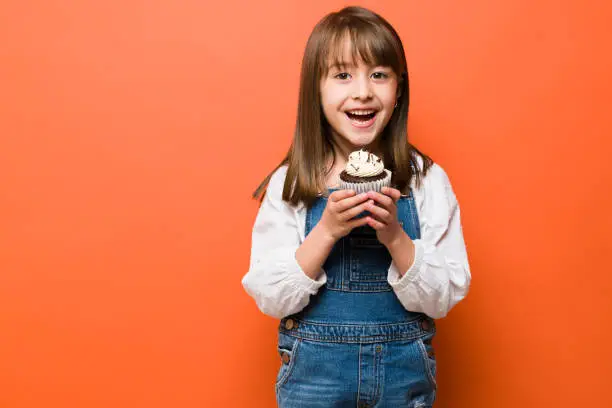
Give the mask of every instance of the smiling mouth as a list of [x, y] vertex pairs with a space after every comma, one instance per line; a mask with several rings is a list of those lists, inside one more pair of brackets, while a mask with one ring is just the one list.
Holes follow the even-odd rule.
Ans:
[[376, 111], [373, 111], [369, 113], [363, 113], [345, 112], [347, 116], [350, 120], [355, 121], [361, 123], [366, 123], [368, 122], [375, 117], [377, 113]]
[[353, 109], [349, 111], [344, 111], [349, 121], [354, 128], [363, 130], [370, 129], [376, 121], [376, 116], [378, 112], [376, 109]]

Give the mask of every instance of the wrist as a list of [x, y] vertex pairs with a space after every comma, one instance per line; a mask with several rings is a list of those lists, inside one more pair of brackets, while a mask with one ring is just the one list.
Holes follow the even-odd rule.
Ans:
[[404, 250], [410, 246], [414, 246], [411, 239], [405, 231], [402, 228], [394, 239], [393, 239], [386, 245], [388, 250], [392, 254], [398, 250]]
[[319, 222], [313, 229], [310, 234], [314, 234], [319, 242], [327, 246], [332, 247], [336, 242], [340, 238], [336, 238], [323, 224]]
[[416, 255], [416, 246], [410, 237], [402, 230], [402, 234], [397, 238], [391, 241], [387, 247], [392, 258], [395, 263], [400, 278], [411, 268], [414, 263]]

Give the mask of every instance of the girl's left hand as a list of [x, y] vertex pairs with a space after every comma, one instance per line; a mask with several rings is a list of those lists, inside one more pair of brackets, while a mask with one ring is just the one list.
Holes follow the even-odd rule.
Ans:
[[396, 204], [401, 195], [400, 191], [396, 189], [388, 187], [383, 187], [382, 192], [383, 194], [372, 191], [368, 192], [368, 197], [375, 201], [373, 203], [365, 207], [365, 211], [370, 211], [371, 215], [367, 216], [369, 225], [376, 230], [378, 240], [388, 248], [395, 242], [400, 239], [405, 232], [398, 221]]

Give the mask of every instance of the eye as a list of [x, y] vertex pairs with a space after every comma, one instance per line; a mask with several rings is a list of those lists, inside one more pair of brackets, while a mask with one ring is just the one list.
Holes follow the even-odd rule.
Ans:
[[390, 76], [389, 75], [383, 72], [376, 72], [372, 74], [372, 77], [375, 79], [386, 79]]
[[350, 75], [348, 73], [344, 72], [337, 74], [333, 77], [342, 80], [344, 80], [349, 79]]

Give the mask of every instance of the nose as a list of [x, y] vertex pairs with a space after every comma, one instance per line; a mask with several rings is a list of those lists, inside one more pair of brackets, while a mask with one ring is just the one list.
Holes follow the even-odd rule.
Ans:
[[371, 84], [367, 76], [359, 76], [359, 78], [354, 82], [353, 99], [367, 99], [372, 97], [372, 93]]

